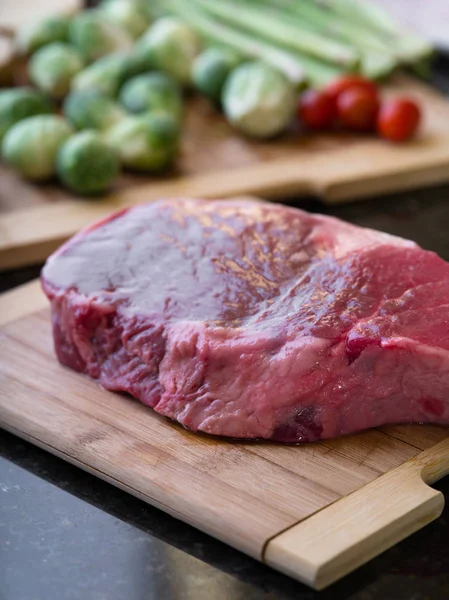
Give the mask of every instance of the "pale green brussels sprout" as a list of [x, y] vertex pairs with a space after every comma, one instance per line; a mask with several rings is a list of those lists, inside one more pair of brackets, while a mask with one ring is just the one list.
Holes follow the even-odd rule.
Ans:
[[126, 112], [112, 99], [94, 90], [84, 90], [80, 91], [72, 91], [66, 98], [63, 105], [63, 111], [65, 115], [74, 126], [78, 129], [85, 129], [106, 130], [126, 117]]
[[84, 57], [87, 62], [91, 62], [106, 55], [114, 52], [130, 50], [133, 44], [131, 36], [122, 28], [113, 23], [104, 16], [101, 11], [92, 9], [81, 12], [71, 21], [69, 29], [69, 40], [79, 51]]
[[120, 90], [119, 99], [125, 108], [131, 113], [154, 112], [166, 112], [172, 115], [175, 119], [180, 120], [182, 113], [182, 97], [180, 89], [176, 83], [170, 76], [160, 72], [153, 72], [136, 76], [125, 83]]
[[253, 61], [241, 65], [234, 70], [227, 79], [223, 92], [222, 102], [224, 111], [229, 121], [241, 132], [246, 135], [257, 138], [270, 138], [284, 131], [291, 121], [294, 112], [296, 95], [293, 84], [278, 70], [261, 61]]
[[0, 142], [10, 127], [25, 118], [36, 115], [43, 114], [49, 114], [53, 112], [53, 108], [47, 97], [39, 91], [31, 88], [23, 87], [3, 90], [0, 91]]
[[18, 32], [15, 39], [15, 45], [19, 54], [27, 55], [31, 54], [43, 46], [47, 45], [54, 42], [67, 42], [68, 36], [69, 18], [64, 16], [47, 17], [39, 21], [30, 23], [22, 27]]
[[57, 174], [61, 182], [71, 190], [79, 194], [87, 195], [103, 193], [110, 187], [120, 170], [120, 162], [116, 151], [107, 143], [103, 140], [99, 133], [87, 130], [78, 133], [69, 138], [60, 148], [57, 157]]
[[201, 93], [217, 104], [221, 102], [222, 91], [227, 78], [232, 71], [237, 67], [241, 60], [238, 54], [231, 49], [223, 48], [212, 48], [206, 50], [197, 57], [193, 65], [192, 78], [195, 87]]
[[105, 17], [123, 29], [134, 39], [143, 34], [150, 24], [150, 19], [148, 13], [140, 3], [132, 0], [106, 0], [100, 4], [100, 11], [105, 15]]
[[172, 117], [162, 114], [147, 114], [143, 115], [130, 116], [113, 127], [106, 134], [106, 139], [118, 152], [121, 162], [126, 168], [137, 171], [155, 173], [165, 170], [172, 162], [177, 152], [179, 137], [179, 128], [177, 123]]
[[85, 68], [73, 79], [71, 89], [79, 91], [82, 90], [93, 90], [112, 97], [116, 95], [126, 76], [127, 71], [128, 59], [127, 55], [120, 53], [116, 53], [101, 58]]
[[26, 118], [10, 128], [3, 139], [2, 148], [2, 157], [5, 163], [15, 169], [25, 178], [36, 181], [41, 181], [51, 178], [55, 172], [56, 155], [60, 147], [73, 132], [73, 128], [64, 118], [54, 115], [41, 115]]
[[83, 59], [76, 49], [62, 42], [56, 42], [40, 48], [31, 58], [28, 67], [28, 72], [30, 80], [41, 90], [58, 99], [62, 98], [68, 93], [73, 77], [83, 69]]
[[190, 81], [191, 71], [193, 62], [201, 50], [201, 42], [196, 32], [183, 22], [173, 17], [165, 17], [156, 21], [136, 43], [133, 54], [133, 64], [134, 72], [142, 72], [153, 69], [161, 70], [169, 74], [182, 85], [187, 85]]

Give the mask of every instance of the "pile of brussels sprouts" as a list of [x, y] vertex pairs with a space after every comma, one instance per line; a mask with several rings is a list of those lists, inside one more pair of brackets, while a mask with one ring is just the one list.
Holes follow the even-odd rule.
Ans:
[[169, 168], [175, 159], [179, 145], [185, 91], [193, 87], [223, 110], [229, 121], [242, 133], [261, 138], [271, 137], [284, 130], [291, 117], [295, 100], [294, 86], [281, 72], [261, 61], [244, 62], [234, 50], [208, 45], [190, 25], [174, 16], [154, 17], [143, 0], [104, 0], [97, 8], [83, 11], [71, 17], [48, 18], [21, 30], [16, 37], [17, 53], [26, 57], [30, 87], [18, 87], [0, 91], [0, 139], [2, 160], [25, 178], [34, 181], [46, 181], [56, 176], [69, 189], [79, 194], [99, 194], [110, 188], [121, 168], [148, 173], [159, 173]]

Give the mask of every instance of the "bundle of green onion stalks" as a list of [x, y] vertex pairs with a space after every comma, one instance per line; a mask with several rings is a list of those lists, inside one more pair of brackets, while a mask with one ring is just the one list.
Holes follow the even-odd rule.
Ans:
[[303, 84], [320, 87], [346, 72], [357, 72], [370, 79], [387, 78], [397, 67], [406, 66], [421, 74], [426, 74], [432, 52], [431, 46], [418, 36], [406, 31], [381, 9], [367, 0], [243, 0], [151, 0], [152, 11], [157, 15], [173, 14], [182, 19], [198, 32], [207, 44], [225, 45], [246, 57], [259, 58], [281, 70], [296, 84]]

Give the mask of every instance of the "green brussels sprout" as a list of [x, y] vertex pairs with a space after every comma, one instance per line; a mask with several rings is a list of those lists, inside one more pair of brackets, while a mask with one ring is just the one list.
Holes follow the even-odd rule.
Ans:
[[117, 153], [110, 145], [105, 142], [97, 132], [87, 130], [76, 134], [71, 137], [60, 147], [57, 157], [56, 167], [58, 177], [63, 184], [74, 192], [87, 195], [105, 192], [113, 182], [120, 170], [120, 163]]
[[27, 55], [31, 54], [43, 46], [55, 42], [67, 42], [68, 36], [69, 18], [62, 16], [55, 16], [31, 23], [21, 28], [16, 35], [15, 44], [17, 50], [19, 54]]
[[12, 126], [5, 135], [2, 145], [2, 157], [5, 163], [14, 168], [25, 178], [36, 181], [41, 181], [51, 178], [55, 172], [55, 162], [57, 153], [60, 147], [73, 132], [71, 125], [64, 118], [54, 115], [39, 115], [26, 118]]
[[125, 78], [127, 72], [128, 58], [125, 54], [119, 53], [115, 53], [99, 59], [79, 72], [76, 77], [72, 80], [72, 90], [80, 91], [81, 90], [94, 90], [108, 96], [114, 97], [117, 93]]
[[130, 116], [111, 128], [106, 134], [106, 139], [117, 151], [123, 165], [132, 170], [155, 173], [162, 171], [172, 163], [177, 150], [179, 138], [179, 130], [177, 122], [168, 115], [162, 114], [150, 115], [144, 115]]
[[77, 50], [67, 44], [60, 42], [56, 42], [41, 48], [31, 57], [28, 68], [29, 78], [38, 88], [55, 98], [59, 99], [65, 96], [69, 90], [72, 78], [83, 69], [83, 60]]
[[81, 12], [71, 21], [69, 29], [69, 40], [79, 51], [84, 57], [87, 62], [91, 62], [113, 52], [130, 50], [134, 42], [127, 32], [104, 17], [100, 10], [92, 10], [94, 9]]
[[240, 65], [230, 75], [225, 84], [222, 101], [224, 111], [229, 121], [243, 134], [257, 138], [270, 138], [280, 133], [286, 129], [292, 118], [294, 112], [296, 95], [293, 84], [278, 70], [261, 61], [254, 61]]
[[25, 87], [20, 88], [14, 88], [0, 91], [0, 143], [10, 127], [25, 118], [36, 115], [43, 114], [49, 114], [53, 112], [52, 106], [47, 97], [37, 90]]
[[66, 98], [63, 105], [63, 111], [65, 115], [77, 129], [87, 129], [106, 130], [121, 120], [126, 117], [126, 112], [114, 101], [109, 97], [102, 94], [94, 90], [84, 90], [80, 91], [72, 91]]
[[172, 115], [175, 119], [180, 120], [182, 113], [182, 96], [179, 87], [171, 77], [161, 72], [154, 72], [136, 76], [125, 83], [120, 91], [119, 99], [125, 108], [130, 112], [135, 113], [160, 111], [167, 112]]
[[193, 65], [192, 78], [196, 89], [212, 101], [218, 105], [221, 101], [222, 91], [227, 78], [233, 69], [237, 67], [241, 60], [238, 54], [231, 49], [223, 48], [209, 48], [197, 57]]
[[141, 4], [132, 0], [107, 0], [101, 3], [100, 8], [105, 17], [123, 29], [135, 40], [146, 31], [150, 23], [150, 19], [148, 13]]
[[187, 85], [190, 81], [192, 65], [194, 60], [201, 50], [201, 42], [195, 31], [186, 24], [173, 17], [165, 17], [156, 21], [137, 42], [134, 48], [132, 60], [134, 74], [135, 73], [156, 69], [166, 72], [182, 85]]

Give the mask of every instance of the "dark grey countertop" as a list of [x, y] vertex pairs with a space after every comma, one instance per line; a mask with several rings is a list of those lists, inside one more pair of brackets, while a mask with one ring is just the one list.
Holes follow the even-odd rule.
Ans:
[[[325, 591], [317, 593], [103, 482], [9, 434], [0, 430], [0, 600], [288, 600], [443, 600], [449, 597], [449, 506], [438, 520]], [[287, 202], [311, 210], [325, 212], [357, 224], [382, 230], [409, 238], [449, 259], [449, 186], [335, 207], [325, 207], [312, 199]], [[39, 269], [31, 268], [0, 275], [0, 292], [37, 276]], [[448, 62], [440, 59], [435, 70], [434, 83], [449, 91]], [[449, 480], [445, 479], [437, 486], [449, 499]]]

